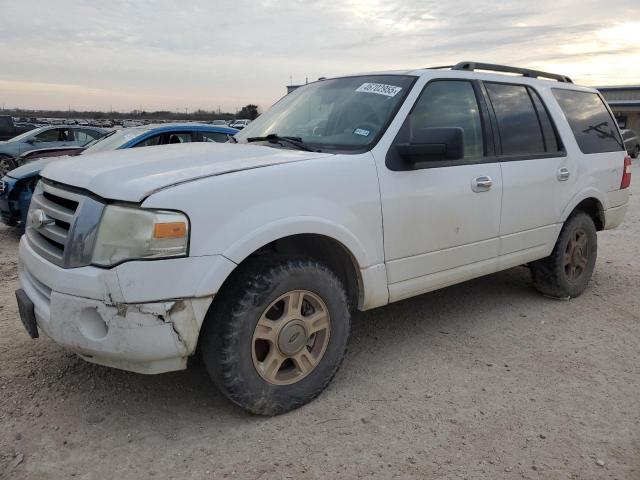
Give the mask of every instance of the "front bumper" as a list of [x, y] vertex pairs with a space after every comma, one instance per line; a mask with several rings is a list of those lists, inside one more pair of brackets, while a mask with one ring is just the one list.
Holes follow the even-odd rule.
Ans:
[[[92, 267], [63, 269], [40, 257], [23, 237], [20, 243], [20, 285], [34, 305], [36, 321], [39, 328], [58, 344], [72, 350], [88, 361], [117, 368], [143, 373], [158, 373], [186, 368], [187, 357], [194, 353], [201, 325], [213, 298], [213, 292], [196, 296], [198, 289], [195, 281], [176, 283], [177, 271], [194, 278], [199, 272], [189, 266], [204, 262], [210, 268], [213, 258], [192, 263], [185, 259], [178, 263], [174, 261], [134, 262], [109, 270]], [[155, 284], [155, 293], [163, 294], [166, 301], [149, 298]], [[168, 284], [163, 284], [162, 278], [173, 279], [172, 295]], [[125, 297], [120, 285], [127, 286]], [[153, 271], [145, 270], [150, 264]]]

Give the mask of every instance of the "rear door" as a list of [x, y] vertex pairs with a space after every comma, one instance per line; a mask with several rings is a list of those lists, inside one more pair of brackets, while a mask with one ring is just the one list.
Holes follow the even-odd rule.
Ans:
[[[379, 174], [384, 230], [384, 249], [389, 286], [390, 300], [394, 301], [495, 271], [497, 257], [502, 185], [499, 163], [490, 159], [493, 155], [492, 137], [484, 134], [490, 127], [478, 82], [449, 79], [437, 79], [427, 83], [387, 152], [385, 158], [376, 158]], [[427, 161], [409, 165], [396, 155], [396, 145], [410, 141], [413, 131], [435, 127], [459, 127], [463, 129], [464, 145], [464, 158], [460, 160]]]
[[529, 85], [501, 82], [484, 82], [483, 86], [486, 92], [496, 133], [495, 141], [503, 178], [503, 196], [500, 226], [499, 269], [506, 268], [545, 256], [552, 249], [560, 227], [559, 222], [563, 206], [562, 198], [571, 193], [572, 175], [578, 174], [569, 165], [566, 152], [559, 141], [557, 133], [548, 111], [536, 90]]

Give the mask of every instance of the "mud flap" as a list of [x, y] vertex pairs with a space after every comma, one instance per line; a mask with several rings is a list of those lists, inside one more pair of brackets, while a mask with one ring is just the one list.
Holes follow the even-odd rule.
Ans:
[[15, 293], [17, 301], [19, 313], [21, 321], [31, 338], [34, 339], [39, 337], [37, 324], [35, 314], [35, 308], [33, 303], [23, 289], [17, 289]]

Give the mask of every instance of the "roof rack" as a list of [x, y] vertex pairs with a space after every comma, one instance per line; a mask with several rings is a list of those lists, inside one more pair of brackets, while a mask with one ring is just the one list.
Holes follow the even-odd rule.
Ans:
[[544, 78], [556, 80], [565, 83], [573, 83], [571, 79], [567, 76], [540, 71], [516, 67], [494, 64], [475, 62], [460, 62], [450, 68], [453, 70], [469, 71], [482, 70], [520, 74], [525, 77], [534, 78]]

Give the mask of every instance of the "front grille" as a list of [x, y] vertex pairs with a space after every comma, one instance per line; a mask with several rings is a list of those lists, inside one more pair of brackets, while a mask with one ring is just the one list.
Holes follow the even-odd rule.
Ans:
[[43, 180], [39, 182], [34, 192], [27, 217], [26, 232], [27, 238], [32, 247], [42, 256], [57, 265], [66, 268], [88, 265], [90, 261], [96, 229], [104, 206], [104, 202], [89, 196]]

